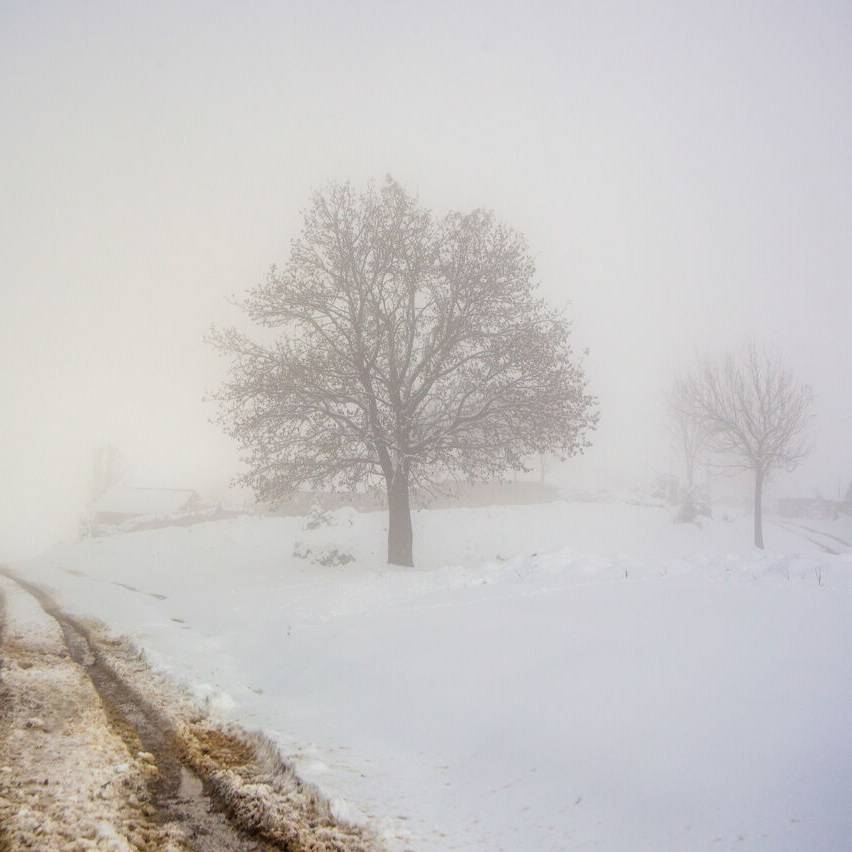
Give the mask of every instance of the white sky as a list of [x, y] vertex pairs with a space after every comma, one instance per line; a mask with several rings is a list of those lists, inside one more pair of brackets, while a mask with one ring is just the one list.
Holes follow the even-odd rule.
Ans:
[[0, 557], [33, 549], [70, 528], [95, 443], [109, 439], [121, 447], [140, 481], [203, 488], [234, 473], [234, 449], [213, 427], [200, 396], [215, 383], [221, 366], [201, 342], [206, 327], [237, 317], [225, 298], [258, 282], [272, 262], [283, 261], [310, 191], [333, 178], [362, 182], [391, 173], [437, 211], [485, 205], [529, 237], [546, 294], [572, 307], [578, 344], [591, 347], [588, 371], [604, 415], [593, 451], [577, 471], [640, 475], [668, 464], [661, 440], [662, 395], [672, 371], [695, 353], [741, 344], [749, 335], [780, 348], [818, 397], [814, 455], [797, 475], [796, 487], [832, 492], [852, 476], [852, 7], [847, 3], [386, 3], [16, 3], [0, 0], [0, 137], [2, 296], [0, 398], [4, 402], [0, 450]]

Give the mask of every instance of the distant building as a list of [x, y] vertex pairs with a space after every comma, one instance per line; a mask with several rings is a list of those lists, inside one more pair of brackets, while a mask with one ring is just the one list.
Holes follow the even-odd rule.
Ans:
[[162, 518], [181, 514], [195, 510], [200, 504], [200, 498], [196, 491], [189, 489], [161, 488], [143, 488], [116, 484], [95, 501], [92, 507], [92, 520], [96, 525], [114, 526], [145, 518]]

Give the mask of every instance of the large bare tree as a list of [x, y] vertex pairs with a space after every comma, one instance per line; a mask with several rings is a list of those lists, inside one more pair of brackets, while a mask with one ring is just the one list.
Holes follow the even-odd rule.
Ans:
[[723, 465], [752, 472], [754, 477], [754, 544], [763, 549], [762, 509], [764, 485], [774, 469], [794, 469], [807, 453], [806, 435], [813, 393], [808, 386], [799, 383], [777, 355], [765, 352], [752, 343], [741, 355], [729, 354], [718, 360], [706, 360], [682, 382], [681, 399], [692, 422], [704, 434], [707, 447], [721, 456]]
[[380, 187], [358, 193], [348, 184], [336, 184], [314, 196], [284, 268], [272, 268], [265, 282], [249, 292], [244, 304], [252, 321], [279, 331], [262, 344], [233, 329], [213, 332], [212, 342], [232, 360], [230, 378], [217, 393], [221, 424], [242, 446], [248, 471], [242, 479], [263, 499], [276, 501], [300, 486], [352, 488], [373, 481], [385, 484], [389, 508], [388, 561], [403, 565], [413, 565], [410, 489], [450, 476], [489, 476], [510, 468], [522, 468], [524, 455], [555, 450], [566, 456], [583, 450], [597, 419], [596, 402], [587, 392], [583, 369], [571, 350], [569, 322], [537, 296], [533, 262], [522, 237], [481, 210], [435, 218], [390, 178]]

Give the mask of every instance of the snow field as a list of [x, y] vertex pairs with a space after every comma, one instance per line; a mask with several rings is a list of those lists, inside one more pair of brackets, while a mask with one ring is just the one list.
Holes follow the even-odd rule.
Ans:
[[[383, 514], [334, 513], [333, 524], [308, 531], [302, 518], [242, 519], [119, 536], [60, 547], [22, 568], [31, 580], [49, 585], [72, 612], [96, 616], [143, 647], [153, 664], [183, 682], [216, 714], [262, 730], [276, 741], [302, 777], [320, 786], [340, 816], [369, 825], [393, 848], [431, 849], [778, 850], [836, 850], [852, 839], [852, 562], [848, 554], [832, 556], [789, 529], [769, 525], [767, 554], [750, 550], [747, 518], [675, 526], [667, 510], [625, 505], [556, 503], [543, 506], [417, 512], [415, 519], [416, 570], [384, 566]], [[331, 547], [355, 557], [347, 566], [321, 566], [295, 553], [321, 554]]]

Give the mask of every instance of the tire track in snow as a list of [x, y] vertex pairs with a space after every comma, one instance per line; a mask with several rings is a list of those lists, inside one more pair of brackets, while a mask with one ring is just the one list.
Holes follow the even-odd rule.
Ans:
[[[7, 733], [8, 718], [10, 707], [10, 703], [6, 687], [3, 681], [3, 670], [4, 658], [2, 654], [5, 640], [6, 614], [6, 607], [5, 592], [0, 587], [0, 742]], [[2, 819], [0, 822], [0, 852], [11, 852], [11, 842], [7, 833], [4, 828]]]
[[[849, 546], [847, 542], [831, 534], [809, 527], [789, 521], [784, 521], [775, 519], [771, 519], [771, 523], [815, 545], [824, 552], [833, 555], [840, 555], [849, 551]], [[829, 545], [822, 541], [807, 534], [809, 532], [831, 540], [833, 544]], [[838, 550], [836, 542], [845, 546]]]
[[[280, 815], [263, 809], [268, 802], [245, 801], [245, 794], [214, 777], [221, 773], [227, 776], [234, 766], [251, 764], [257, 756], [250, 744], [220, 731], [208, 730], [193, 735], [176, 729], [170, 720], [119, 675], [105, 655], [105, 649], [87, 627], [61, 610], [48, 593], [0, 566], [0, 573], [31, 595], [60, 629], [69, 655], [85, 674], [100, 699], [112, 730], [124, 742], [128, 752], [152, 761], [154, 771], [149, 783], [150, 805], [157, 822], [170, 826], [176, 825], [192, 852], [264, 852], [281, 849], [320, 852], [377, 849], [377, 844], [357, 828], [335, 825], [310, 791], [290, 775], [284, 779], [292, 789], [288, 790], [290, 808], [282, 822]], [[205, 778], [195, 773], [188, 751], [188, 740], [198, 751]], [[0, 852], [5, 850], [0, 833]]]
[[783, 521], [782, 523], [788, 524], [789, 526], [798, 528], [822, 536], [847, 547], [852, 547], [852, 543], [830, 533], [792, 521]]
[[156, 769], [148, 785], [155, 822], [177, 824], [194, 852], [260, 852], [281, 848], [242, 834], [228, 822], [223, 813], [215, 808], [200, 779], [182, 762], [176, 736], [158, 711], [127, 686], [101, 661], [96, 647], [83, 626], [59, 609], [48, 593], [7, 571], [0, 569], [2, 573], [35, 598], [44, 612], [58, 624], [71, 659], [82, 669], [99, 697], [111, 728], [125, 744], [129, 753], [148, 757]]
[[6, 627], [0, 648], [4, 662], [2, 674], [3, 717], [0, 729], [0, 819], [5, 831], [4, 843], [8, 849], [100, 849], [125, 852], [132, 847], [140, 852], [189, 852], [180, 833], [157, 821], [146, 790], [151, 768], [135, 757], [111, 729], [96, 692], [82, 667], [71, 658], [59, 627], [27, 592], [3, 576], [0, 581], [6, 600]]

